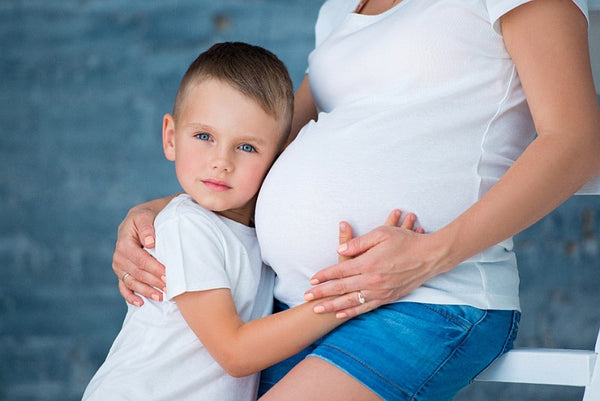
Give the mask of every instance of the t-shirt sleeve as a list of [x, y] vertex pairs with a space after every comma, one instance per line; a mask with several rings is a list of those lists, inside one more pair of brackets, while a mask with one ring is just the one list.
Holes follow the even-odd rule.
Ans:
[[199, 291], [220, 288], [231, 288], [225, 265], [225, 252], [221, 234], [219, 229], [214, 223], [201, 214], [185, 214], [176, 216], [161, 224], [156, 230], [156, 241], [155, 254], [157, 258], [166, 267], [167, 289], [167, 301], [185, 292]]
[[331, 33], [337, 26], [341, 24], [349, 12], [350, 14], [356, 7], [358, 0], [328, 0], [321, 6], [315, 26], [315, 47], [318, 47]]
[[[491, 23], [495, 31], [499, 34], [501, 34], [500, 18], [505, 14], [519, 6], [533, 0], [486, 0], [486, 3]], [[589, 25], [588, 4], [587, 0], [572, 0], [579, 8], [585, 16]]]
[[[320, 8], [315, 26], [315, 48], [319, 47], [324, 40], [328, 37], [337, 26], [341, 24], [346, 17], [348, 13], [353, 12], [357, 5], [359, 0], [327, 0]], [[308, 67], [306, 71], [308, 74]]]

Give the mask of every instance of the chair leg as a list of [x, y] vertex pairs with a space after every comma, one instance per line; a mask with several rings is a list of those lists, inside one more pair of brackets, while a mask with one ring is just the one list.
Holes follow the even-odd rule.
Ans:
[[583, 401], [593, 401], [600, 400], [600, 331], [599, 331], [595, 347], [596, 359], [594, 365], [591, 379], [590, 384], [586, 386], [584, 394]]

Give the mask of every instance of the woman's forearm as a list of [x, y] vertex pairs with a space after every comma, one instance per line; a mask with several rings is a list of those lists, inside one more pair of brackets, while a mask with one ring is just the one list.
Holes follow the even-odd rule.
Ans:
[[565, 135], [547, 135], [538, 137], [508, 171], [502, 179], [480, 200], [450, 224], [432, 235], [444, 246], [443, 260], [440, 264], [441, 270], [449, 269], [469, 257], [523, 230], [536, 222], [567, 199], [600, 170], [600, 136], [594, 133], [579, 135], [576, 140]]
[[142, 210], [147, 210], [151, 211], [156, 216], [172, 199], [179, 194], [174, 194], [166, 197], [155, 199], [132, 207], [128, 213], [128, 216], [136, 213]]

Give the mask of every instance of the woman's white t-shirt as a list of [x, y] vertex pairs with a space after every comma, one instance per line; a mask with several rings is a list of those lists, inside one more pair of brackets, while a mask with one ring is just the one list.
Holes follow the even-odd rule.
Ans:
[[[328, 0], [321, 8], [316, 27], [316, 47], [309, 57], [309, 80], [312, 94], [319, 111], [318, 120], [308, 123], [271, 169], [260, 192], [256, 213], [257, 232], [264, 260], [278, 274], [274, 296], [290, 306], [301, 304], [311, 276], [320, 269], [335, 264], [339, 221], [347, 220], [360, 235], [382, 224], [393, 208], [416, 213], [423, 228], [430, 233], [446, 225], [479, 199], [497, 182], [535, 136], [534, 126], [515, 66], [504, 45], [498, 18], [527, 0], [404, 0], [383, 14], [372, 16], [352, 13], [359, 0]], [[508, 239], [465, 261], [451, 271], [430, 280], [401, 300], [443, 304], [466, 304], [485, 309], [519, 309], [518, 285], [519, 281], [512, 241]], [[574, 1], [586, 15], [587, 3], [583, 0]]]
[[130, 305], [121, 330], [114, 342], [106, 359], [86, 389], [83, 400], [150, 400], [154, 401], [189, 400], [212, 400], [249, 401], [257, 399], [258, 374], [237, 378], [230, 376], [210, 355], [183, 318], [173, 298], [185, 292], [224, 288], [230, 288], [239, 315], [245, 322], [271, 314], [274, 276], [271, 269], [263, 265], [254, 229], [205, 210], [185, 194], [176, 197], [155, 219], [156, 247], [150, 252], [166, 266], [167, 290], [164, 302], [159, 302], [144, 298], [144, 304], [139, 308]]

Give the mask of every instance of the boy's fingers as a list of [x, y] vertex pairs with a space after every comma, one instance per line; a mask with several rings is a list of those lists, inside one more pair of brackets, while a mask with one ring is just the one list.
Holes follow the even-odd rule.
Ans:
[[[421, 228], [415, 228], [415, 226], [417, 219], [416, 215], [413, 213], [409, 213], [405, 215], [400, 228], [409, 230], [414, 231], [418, 233], [424, 233], [424, 230]], [[402, 216], [402, 212], [398, 209], [394, 209], [388, 216], [384, 224], [386, 226], [398, 227], [399, 223]]]
[[[347, 242], [353, 238], [353, 232], [351, 227], [349, 223], [348, 223], [344, 221], [339, 223], [339, 245], [343, 244]], [[343, 255], [338, 255], [338, 263], [350, 259], [349, 257], [341, 256]]]
[[404, 229], [411, 230], [413, 230], [416, 222], [416, 215], [412, 213], [408, 213], [405, 217], [400, 227]]
[[394, 209], [388, 216], [384, 224], [383, 225], [396, 227], [398, 224], [402, 215], [401, 211], [397, 209]]

